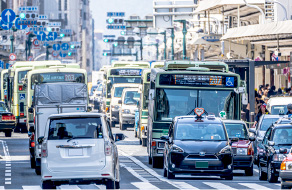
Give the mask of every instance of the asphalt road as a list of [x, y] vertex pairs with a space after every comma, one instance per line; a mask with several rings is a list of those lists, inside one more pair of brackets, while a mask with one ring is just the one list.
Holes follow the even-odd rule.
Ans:
[[[147, 153], [146, 148], [139, 145], [139, 141], [134, 137], [134, 133], [131, 129], [126, 131], [121, 131], [128, 137], [123, 141], [118, 142], [121, 172], [121, 189], [267, 189], [280, 189], [280, 182], [271, 184], [265, 181], [259, 181], [257, 166], [254, 170], [254, 176], [249, 177], [244, 175], [243, 171], [235, 171], [234, 179], [231, 181], [222, 180], [217, 177], [190, 177], [182, 176], [174, 180], [169, 180], [163, 176], [163, 169], [153, 169], [148, 163]], [[0, 189], [31, 189], [36, 190], [41, 188], [40, 176], [37, 176], [30, 167], [28, 147], [28, 138], [26, 134], [15, 133], [11, 138], [5, 138], [3, 133], [0, 133]], [[97, 185], [64, 185], [58, 188], [61, 189], [105, 189], [105, 186]], [[118, 128], [113, 129], [113, 133], [121, 132]]]

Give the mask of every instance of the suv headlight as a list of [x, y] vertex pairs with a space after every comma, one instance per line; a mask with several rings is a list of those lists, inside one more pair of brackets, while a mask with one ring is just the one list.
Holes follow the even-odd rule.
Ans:
[[232, 152], [232, 148], [229, 146], [224, 147], [223, 149], [221, 149], [219, 153], [222, 154], [231, 154]]
[[235, 154], [240, 155], [247, 155], [248, 151], [248, 149], [246, 148], [237, 148], [237, 153]]
[[273, 161], [283, 161], [286, 156], [285, 154], [274, 154], [273, 157]]
[[130, 110], [128, 109], [124, 109], [123, 108], [122, 113], [129, 114], [130, 114]]
[[183, 149], [175, 145], [173, 145], [171, 149], [171, 152], [183, 153], [185, 151]]

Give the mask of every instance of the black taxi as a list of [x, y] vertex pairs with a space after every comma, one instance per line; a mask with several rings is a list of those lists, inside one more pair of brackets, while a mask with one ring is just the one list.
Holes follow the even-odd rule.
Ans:
[[[175, 178], [175, 175], [189, 174], [193, 176], [219, 176], [224, 179], [229, 180], [233, 180], [233, 154], [231, 144], [225, 127], [221, 119], [213, 116], [196, 117], [198, 116], [183, 116], [175, 117], [170, 127], [168, 136], [163, 136], [160, 138], [166, 140], [164, 155], [164, 176], [170, 179]], [[230, 141], [239, 141], [236, 138]]]

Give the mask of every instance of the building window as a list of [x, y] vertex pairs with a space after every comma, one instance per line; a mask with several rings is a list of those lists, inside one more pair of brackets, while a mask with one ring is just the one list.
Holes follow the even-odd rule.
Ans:
[[65, 25], [68, 25], [68, 16], [66, 12], [64, 15], [65, 23]]
[[68, 0], [65, 0], [64, 9], [64, 10], [68, 10]]
[[62, 0], [59, 0], [58, 3], [58, 8], [60, 12], [62, 9]]
[[59, 19], [62, 19], [62, 13], [59, 13]]
[[90, 65], [90, 61], [91, 60], [87, 59], [86, 64], [87, 67], [91, 66]]

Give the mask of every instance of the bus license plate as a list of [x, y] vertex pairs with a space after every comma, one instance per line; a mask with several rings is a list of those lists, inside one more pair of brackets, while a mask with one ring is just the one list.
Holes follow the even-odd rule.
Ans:
[[196, 162], [195, 166], [197, 167], [195, 168], [208, 168], [208, 162]]

